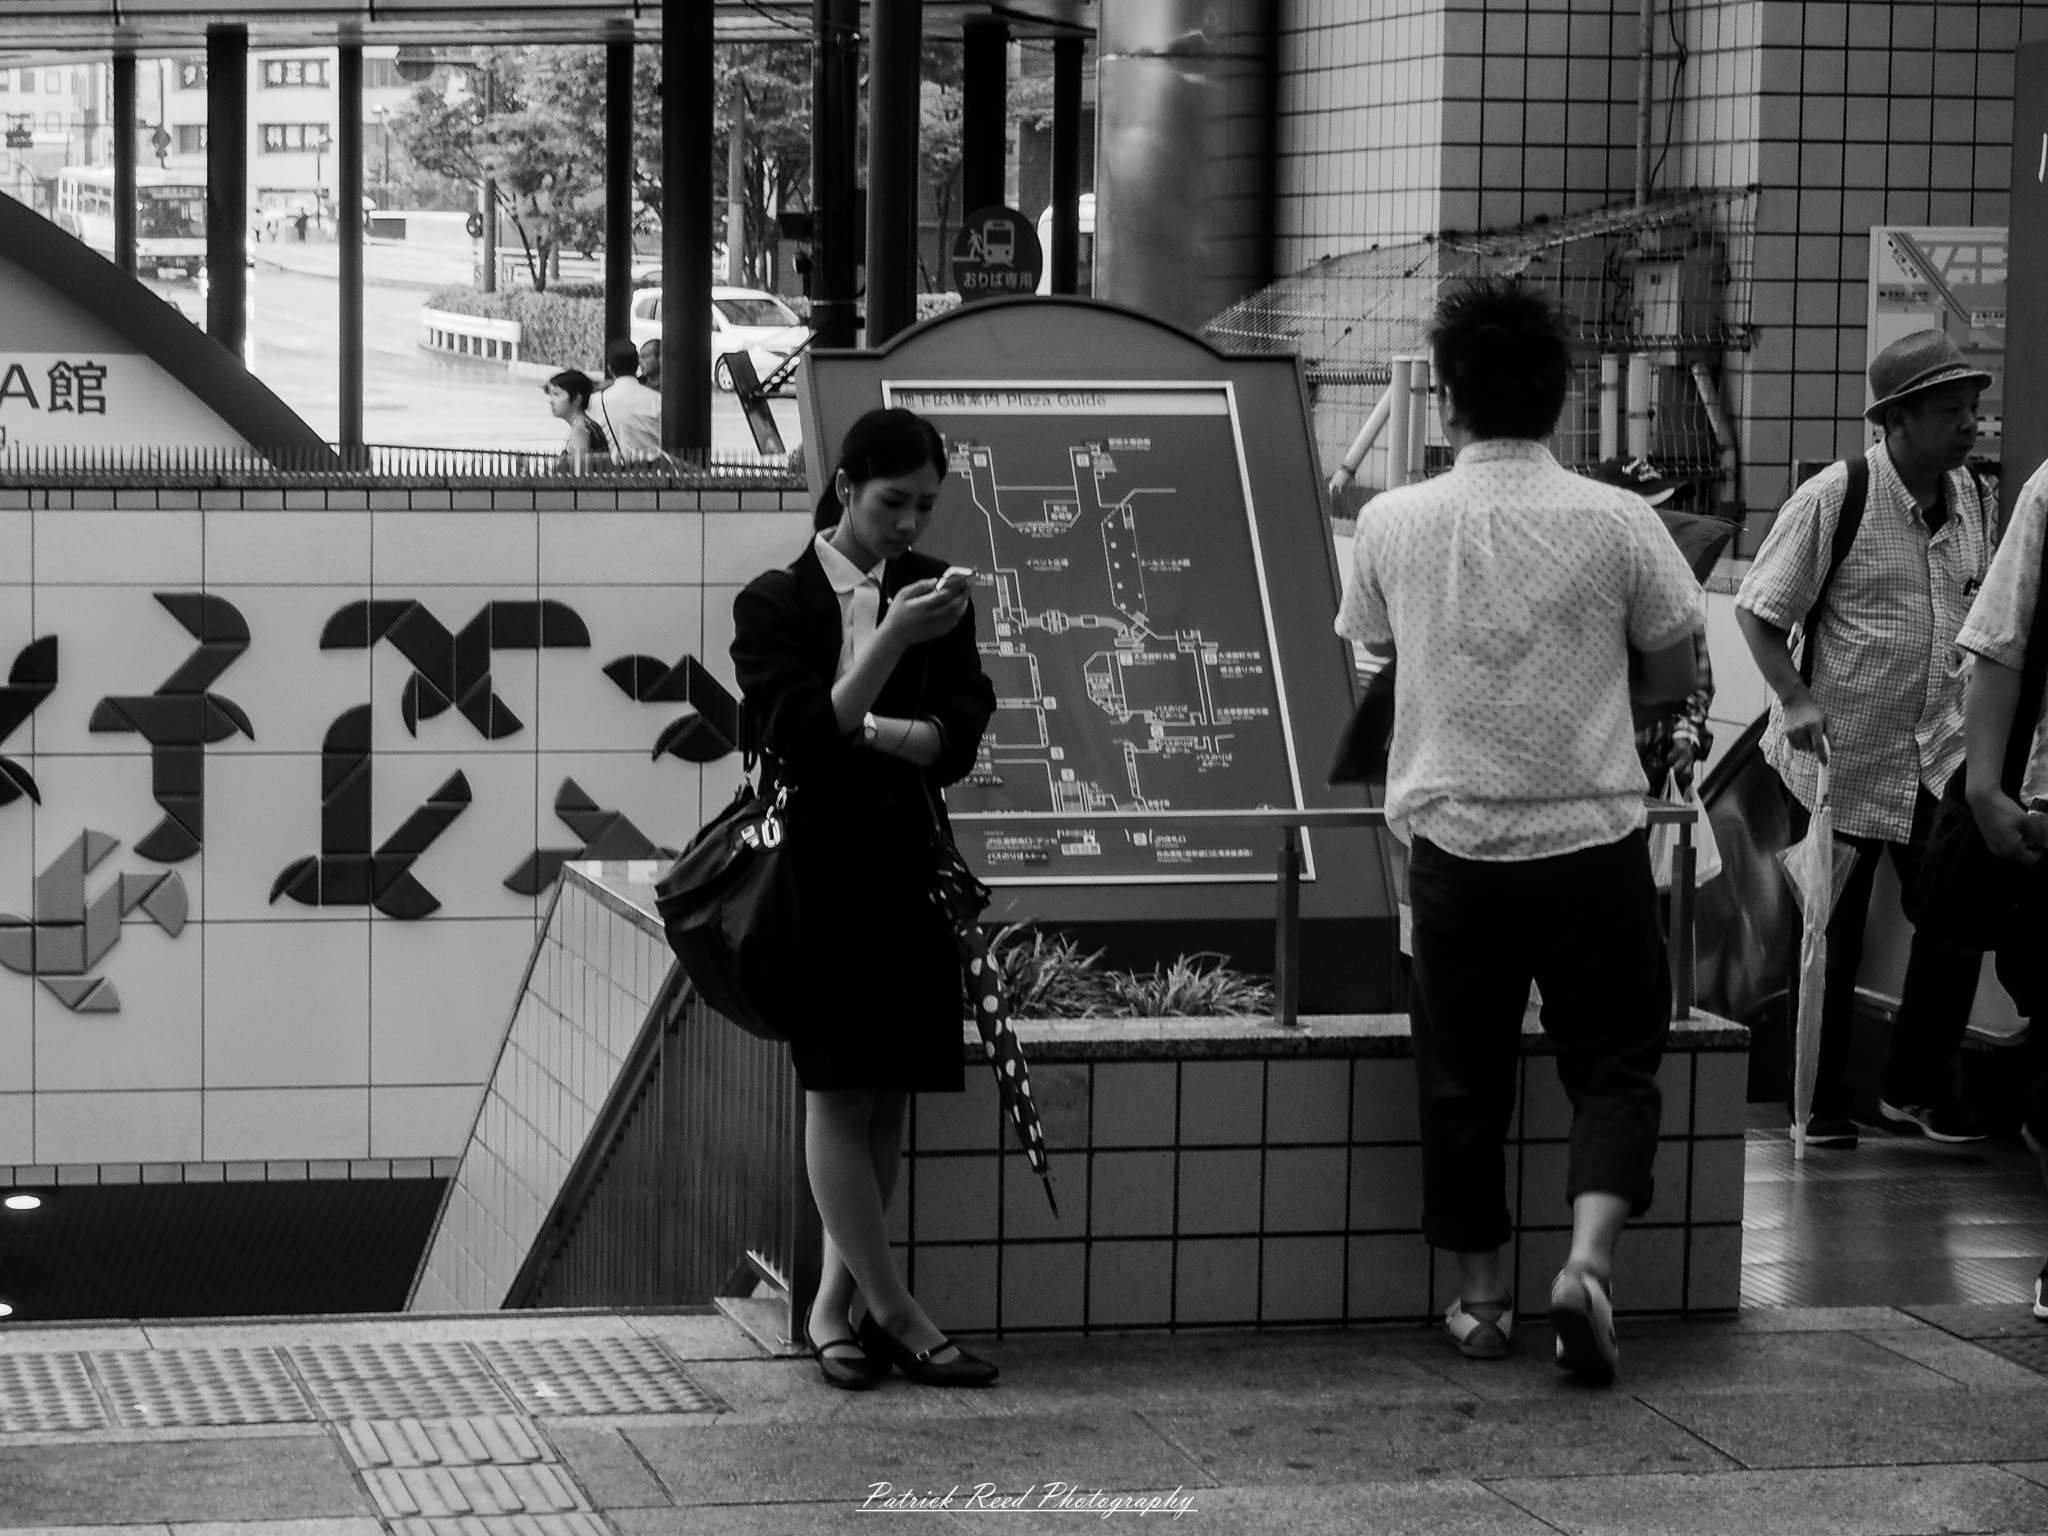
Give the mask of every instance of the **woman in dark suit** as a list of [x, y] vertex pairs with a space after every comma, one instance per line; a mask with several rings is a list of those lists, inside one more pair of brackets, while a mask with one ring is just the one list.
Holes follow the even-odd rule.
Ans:
[[[947, 466], [943, 441], [929, 423], [905, 410], [876, 410], [852, 425], [816, 517], [817, 536], [791, 567], [762, 574], [736, 599], [733, 662], [757, 740], [790, 785], [789, 844], [805, 916], [804, 1005], [791, 1022], [792, 1061], [807, 1094], [806, 1162], [827, 1237], [821, 1283], [807, 1326], [826, 1381], [852, 1390], [868, 1387], [893, 1364], [916, 1382], [984, 1386], [996, 1368], [953, 1347], [903, 1286], [890, 1252], [884, 1216], [898, 1173], [909, 1094], [963, 1089], [962, 987], [958, 960], [943, 914], [932, 898], [934, 819], [945, 815], [937, 790], [970, 772], [995, 699], [978, 659], [967, 579], [912, 549], [927, 529]], [[857, 1293], [868, 1309], [856, 1332], [848, 1317]]]

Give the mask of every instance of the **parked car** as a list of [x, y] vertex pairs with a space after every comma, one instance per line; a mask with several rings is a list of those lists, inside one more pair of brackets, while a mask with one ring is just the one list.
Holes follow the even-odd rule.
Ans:
[[[743, 351], [749, 355], [758, 378], [765, 379], [808, 339], [808, 329], [782, 300], [767, 291], [717, 286], [712, 289], [712, 342], [710, 359], [715, 387], [729, 393], [735, 388], [723, 356]], [[644, 288], [635, 294], [631, 309], [631, 338], [637, 345], [660, 337], [662, 329], [660, 288]]]

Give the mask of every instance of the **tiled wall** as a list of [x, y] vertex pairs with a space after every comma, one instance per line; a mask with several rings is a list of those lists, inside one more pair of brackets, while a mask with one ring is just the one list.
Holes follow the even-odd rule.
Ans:
[[[1420, 1152], [1411, 1059], [1345, 1059], [1036, 1063], [1031, 1070], [1061, 1208], [1056, 1218], [1022, 1156], [1006, 1148], [991, 1079], [970, 1069], [966, 1094], [918, 1098], [907, 1175], [891, 1214], [900, 1258], [923, 1305], [946, 1327], [965, 1331], [1142, 1327], [1416, 1318], [1448, 1304], [1451, 1269], [1434, 1261], [1420, 1234]], [[1740, 1269], [1746, 1052], [1671, 1053], [1661, 1074], [1665, 1103], [1655, 1205], [1622, 1240], [1616, 1298], [1625, 1311], [1727, 1310], [1737, 1306]], [[1564, 1187], [1569, 1111], [1549, 1057], [1527, 1058], [1523, 1104], [1509, 1143], [1510, 1209], [1517, 1215], [1516, 1294], [1540, 1299], [1570, 1245]]]
[[409, 1308], [420, 1311], [488, 1311], [501, 1306], [589, 1133], [669, 969], [670, 957], [660, 936], [580, 883], [565, 883], [540, 943], [421, 1271]]
[[[678, 848], [736, 780], [737, 759], [700, 767], [650, 752], [680, 707], [635, 703], [601, 671], [618, 656], [697, 657], [729, 687], [730, 604], [740, 584], [799, 550], [807, 525], [800, 491], [452, 490], [422, 486], [410, 490], [0, 491], [0, 669], [40, 635], [59, 637], [58, 686], [0, 744], [0, 753], [33, 774], [42, 798], [0, 805], [0, 914], [29, 915], [34, 875], [90, 827], [121, 846], [86, 878], [89, 897], [123, 874], [179, 873], [192, 919], [176, 939], [135, 910], [97, 971], [119, 990], [119, 1013], [77, 1013], [29, 977], [0, 969], [0, 1164], [169, 1164], [448, 1157], [460, 1152], [547, 898], [518, 895], [502, 882], [535, 849], [579, 845], [553, 808], [566, 778], [662, 844]], [[270, 895], [284, 869], [321, 849], [322, 739], [339, 712], [372, 706], [373, 840], [385, 839], [454, 771], [465, 774], [473, 800], [413, 866], [442, 907], [416, 922]], [[413, 667], [388, 640], [368, 650], [321, 650], [322, 627], [343, 604], [364, 599], [416, 598], [453, 631], [491, 601], [549, 599], [570, 605], [589, 627], [588, 649], [495, 651], [490, 684], [521, 727], [492, 741], [453, 708], [407, 732], [400, 706]], [[198, 591], [226, 600], [247, 624], [251, 643], [209, 686], [247, 715], [255, 739], [234, 731], [205, 748], [203, 850], [169, 867], [134, 851], [158, 821], [150, 748], [140, 735], [89, 729], [100, 699], [151, 694], [195, 652], [195, 641], [154, 596]]]

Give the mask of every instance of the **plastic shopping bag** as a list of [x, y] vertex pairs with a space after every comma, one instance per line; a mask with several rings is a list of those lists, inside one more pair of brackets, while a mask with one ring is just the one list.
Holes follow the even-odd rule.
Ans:
[[[1722, 872], [1722, 862], [1711, 824], [1694, 788], [1678, 786], [1675, 775], [1668, 775], [1660, 799], [1666, 803], [1690, 807], [1695, 813], [1691, 830], [1694, 853], [1694, 883], [1696, 888], [1716, 878]], [[1649, 830], [1649, 850], [1654, 881], [1657, 891], [1669, 892], [1673, 887], [1680, 828], [1677, 824], [1653, 825]]]

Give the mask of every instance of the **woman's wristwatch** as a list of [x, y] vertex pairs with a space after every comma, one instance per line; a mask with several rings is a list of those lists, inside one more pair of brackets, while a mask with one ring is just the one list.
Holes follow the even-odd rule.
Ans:
[[879, 734], [878, 721], [872, 711], [863, 714], [861, 725], [861, 742], [871, 748], [877, 745]]

